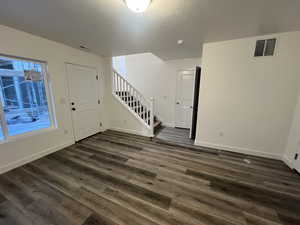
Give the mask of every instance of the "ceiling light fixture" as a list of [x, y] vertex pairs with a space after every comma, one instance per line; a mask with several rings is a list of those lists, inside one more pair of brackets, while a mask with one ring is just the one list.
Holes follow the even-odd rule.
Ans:
[[124, 1], [129, 9], [133, 11], [134, 12], [138, 13], [142, 13], [142, 12], [146, 11], [152, 1], [153, 0], [124, 0]]
[[185, 42], [182, 40], [178, 40], [177, 43], [179, 45], [181, 45]]

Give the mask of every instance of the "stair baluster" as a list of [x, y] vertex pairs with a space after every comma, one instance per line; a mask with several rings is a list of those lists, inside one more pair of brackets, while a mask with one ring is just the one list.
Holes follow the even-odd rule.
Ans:
[[154, 97], [149, 100], [148, 100], [134, 87], [124, 78], [119, 74], [115, 71], [113, 69], [112, 85], [113, 95], [124, 105], [128, 108], [128, 110], [136, 116], [150, 131], [151, 135], [153, 135], [154, 129]]

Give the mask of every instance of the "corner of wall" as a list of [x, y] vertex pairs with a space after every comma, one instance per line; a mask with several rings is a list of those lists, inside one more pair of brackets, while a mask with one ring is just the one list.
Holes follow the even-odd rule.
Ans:
[[293, 161], [291, 161], [285, 154], [282, 158], [282, 160], [290, 169], [294, 169], [295, 168], [294, 165]]

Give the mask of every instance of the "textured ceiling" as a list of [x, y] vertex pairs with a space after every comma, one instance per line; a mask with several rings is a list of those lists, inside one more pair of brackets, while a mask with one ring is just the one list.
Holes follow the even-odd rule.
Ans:
[[[154, 0], [149, 9], [144, 14], [136, 14], [128, 10], [122, 0], [1, 0], [0, 15], [0, 23], [9, 26], [78, 48], [81, 43], [88, 46], [91, 52], [104, 56], [115, 56], [146, 52], [151, 52], [164, 59], [173, 59], [195, 57], [201, 56], [201, 49], [204, 42], [218, 41], [277, 32], [300, 30], [300, 0]], [[180, 46], [176, 45], [178, 39], [184, 39], [184, 44]]]

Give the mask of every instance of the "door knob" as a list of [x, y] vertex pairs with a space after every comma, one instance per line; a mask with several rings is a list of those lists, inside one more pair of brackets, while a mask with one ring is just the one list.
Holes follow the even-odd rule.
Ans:
[[72, 111], [76, 111], [76, 108], [72, 108]]

